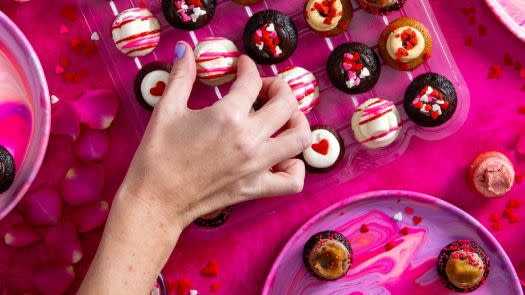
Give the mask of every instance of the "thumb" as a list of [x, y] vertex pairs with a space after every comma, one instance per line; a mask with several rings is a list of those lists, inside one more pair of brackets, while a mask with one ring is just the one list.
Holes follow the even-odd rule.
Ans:
[[169, 83], [168, 84], [163, 98], [163, 102], [182, 109], [187, 108], [187, 103], [194, 83], [196, 78], [196, 65], [193, 51], [190, 45], [180, 40], [175, 47], [175, 60], [171, 71]]

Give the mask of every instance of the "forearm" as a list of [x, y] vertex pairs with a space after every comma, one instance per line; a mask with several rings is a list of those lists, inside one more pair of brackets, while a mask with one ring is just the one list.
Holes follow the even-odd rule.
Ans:
[[182, 230], [175, 217], [171, 218], [167, 217], [163, 207], [152, 202], [145, 203], [146, 198], [137, 196], [128, 192], [124, 184], [115, 197], [104, 233], [96, 255], [88, 273], [80, 289], [78, 294], [124, 294], [128, 295], [135, 294], [148, 294], [154, 284], [155, 280], [171, 253]]

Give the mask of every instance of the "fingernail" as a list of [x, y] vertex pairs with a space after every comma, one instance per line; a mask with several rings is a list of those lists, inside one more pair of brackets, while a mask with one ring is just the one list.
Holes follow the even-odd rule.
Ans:
[[175, 48], [176, 60], [180, 60], [184, 56], [186, 48], [184, 44], [182, 43], [177, 43]]

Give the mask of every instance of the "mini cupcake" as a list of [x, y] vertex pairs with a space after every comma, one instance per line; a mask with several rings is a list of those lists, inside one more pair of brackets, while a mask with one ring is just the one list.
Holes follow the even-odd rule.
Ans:
[[0, 194], [6, 191], [10, 188], [14, 181], [15, 177], [15, 162], [13, 157], [9, 151], [4, 147], [0, 144]]
[[253, 5], [261, 2], [263, 0], [233, 0], [233, 2], [234, 2], [241, 5], [246, 6]]
[[490, 270], [490, 261], [484, 250], [477, 244], [469, 240], [460, 240], [452, 243], [442, 249], [437, 261], [437, 269], [442, 283], [449, 289], [456, 292], [465, 293], [471, 292], [477, 289], [485, 283]]
[[216, 227], [220, 226], [226, 222], [229, 218], [231, 215], [233, 206], [230, 206], [226, 207], [226, 208], [212, 212], [201, 217], [195, 220], [195, 224], [202, 227]]
[[197, 66], [197, 77], [205, 84], [211, 86], [219, 86], [235, 79], [237, 71], [237, 64], [238, 58], [241, 54], [233, 42], [225, 38], [217, 37], [211, 37], [203, 40], [196, 45], [194, 53]]
[[344, 154], [344, 144], [342, 139], [338, 132], [329, 126], [316, 126], [312, 128], [312, 145], [302, 152], [302, 157], [308, 170], [312, 172], [325, 172], [334, 168], [341, 160]]
[[291, 19], [286, 15], [280, 12], [273, 10], [264, 10], [254, 14], [248, 21], [244, 29], [243, 38], [244, 44], [247, 54], [259, 64], [273, 64], [278, 63], [290, 57], [295, 50], [297, 45], [298, 37], [296, 28]]
[[399, 10], [404, 6], [406, 0], [359, 0], [360, 6], [367, 12], [376, 15], [387, 15]]
[[411, 18], [405, 17], [401, 17], [388, 25], [381, 35], [379, 41], [379, 51], [383, 60], [393, 68], [404, 71], [409, 71], [417, 68], [431, 56], [432, 46], [432, 40], [428, 29], [421, 23]]
[[349, 242], [344, 235], [335, 231], [328, 230], [313, 235], [305, 244], [303, 252], [303, 261], [307, 270], [308, 270], [311, 275], [322, 280], [336, 280], [346, 275], [352, 264], [352, 249]]
[[442, 125], [452, 117], [456, 109], [457, 103], [457, 95], [453, 84], [445, 77], [435, 73], [426, 73], [415, 78], [408, 87], [405, 93], [404, 104], [405, 111], [410, 119], [420, 126], [429, 127], [434, 127]]
[[304, 17], [307, 24], [311, 29], [313, 31], [319, 35], [325, 37], [338, 35], [345, 32], [350, 24], [352, 19], [353, 10], [350, 1], [344, 0], [308, 0], [306, 3], [304, 13]]
[[298, 103], [299, 110], [306, 114], [312, 110], [319, 102], [319, 89], [317, 81], [314, 75], [309, 71], [303, 68], [295, 66], [291, 66], [280, 72], [277, 77], [287, 82], [292, 90], [297, 99]]
[[483, 196], [491, 198], [492, 197], [499, 197], [505, 195], [513, 187], [515, 176], [515, 172], [512, 162], [503, 154], [498, 152], [492, 151], [482, 153], [477, 156], [470, 165], [468, 171], [468, 180], [473, 190]]
[[400, 116], [395, 106], [391, 101], [380, 98], [372, 98], [361, 104], [354, 112], [351, 123], [355, 138], [360, 143], [369, 148], [379, 148], [384, 147], [392, 143], [399, 135], [402, 125]]
[[132, 57], [143, 56], [153, 51], [158, 44], [160, 39], [160, 24], [157, 18], [146, 8], [130, 8], [117, 15], [112, 25], [112, 38], [117, 48], [123, 53]]
[[189, 31], [198, 29], [208, 24], [211, 20], [214, 14], [216, 6], [216, 0], [162, 0], [162, 10], [165, 17], [169, 24], [176, 28]]
[[363, 93], [369, 91], [378, 81], [380, 73], [380, 61], [378, 55], [369, 47], [361, 43], [355, 42], [344, 43], [335, 48], [330, 55], [327, 64], [327, 73], [333, 85], [340, 90], [346, 93], [353, 94]]
[[147, 110], [152, 111], [159, 101], [163, 94], [168, 83], [172, 66], [169, 64], [161, 62], [152, 62], [141, 68], [136, 77], [134, 83], [134, 92], [139, 103]]

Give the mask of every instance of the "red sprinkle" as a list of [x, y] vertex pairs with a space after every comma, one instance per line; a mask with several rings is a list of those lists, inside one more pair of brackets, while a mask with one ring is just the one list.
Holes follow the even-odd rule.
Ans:
[[515, 214], [512, 214], [509, 218], [509, 222], [512, 224], [519, 222], [520, 218]]
[[211, 259], [207, 264], [201, 271], [201, 275], [205, 276], [214, 277], [218, 275], [219, 269], [219, 265], [217, 260], [213, 259]]
[[499, 220], [499, 215], [495, 213], [493, 213], [489, 216], [489, 220], [493, 222], [498, 222]]
[[507, 208], [503, 210], [502, 216], [505, 218], [510, 219], [510, 216], [514, 215], [513, 210], [513, 208]]
[[66, 68], [70, 66], [71, 62], [69, 58], [67, 57], [62, 57], [59, 61], [59, 65], [64, 68]]
[[404, 212], [410, 215], [414, 213], [414, 209], [410, 207], [405, 207], [404, 211], [406, 211]]
[[369, 231], [369, 229], [366, 224], [362, 224], [360, 228], [360, 232], [363, 233], [365, 233]]
[[496, 64], [497, 65], [492, 65], [489, 69], [488, 78], [491, 79], [495, 78], [499, 78], [503, 76], [501, 66]]
[[486, 36], [487, 34], [487, 29], [484, 25], [480, 24], [478, 27], [478, 32], [480, 36]]
[[524, 177], [524, 175], [522, 174], [516, 174], [515, 176], [515, 180], [517, 183], [521, 183], [523, 181]]
[[210, 285], [210, 290], [211, 288], [212, 293], [216, 293], [220, 288], [221, 286], [219, 282], [215, 282]]
[[388, 251], [389, 251], [395, 247], [395, 245], [391, 242], [389, 242], [385, 244], [385, 250]]
[[430, 59], [431, 55], [431, 53], [432, 52], [429, 51], [425, 52], [424, 57], [423, 55], [424, 60], [426, 60]]
[[77, 11], [75, 5], [66, 5], [61, 11], [61, 16], [65, 19], [71, 21], [75, 21], [78, 17]]
[[470, 25], [474, 25], [476, 22], [476, 20], [474, 16], [470, 16], [468, 19], [469, 26]]
[[72, 71], [69, 71], [64, 73], [63, 78], [66, 82], [73, 82], [74, 79], [76, 75], [76, 73]]
[[512, 199], [508, 201], [506, 205], [506, 208], [511, 208], [515, 209], [520, 208], [522, 204], [520, 200], [516, 199]]
[[496, 230], [500, 230], [502, 228], [502, 224], [499, 222], [494, 223], [492, 225], [492, 229]]
[[139, 4], [139, 7], [142, 8], [147, 8], [146, 0], [141, 0]]
[[323, 139], [317, 143], [312, 144], [311, 147], [312, 149], [318, 153], [323, 155], [327, 155], [329, 147], [329, 143], [328, 140], [324, 139]]
[[465, 45], [470, 47], [471, 45], [472, 47], [473, 42], [473, 38], [471, 37], [469, 37], [465, 39], [464, 43]]
[[182, 279], [177, 280], [177, 290], [176, 294], [179, 295], [187, 295], [191, 289], [192, 288], [192, 284], [190, 280], [185, 278], [180, 278]]
[[404, 236], [408, 235], [409, 231], [410, 230], [406, 227], [404, 227], [400, 229], [400, 234], [404, 235]]
[[511, 66], [513, 65], [513, 61], [511, 56], [509, 55], [511, 54], [505, 53], [503, 57], [505, 67], [506, 66]]
[[416, 216], [414, 216], [413, 218], [413, 222], [416, 226], [417, 225], [422, 222], [422, 217]]

